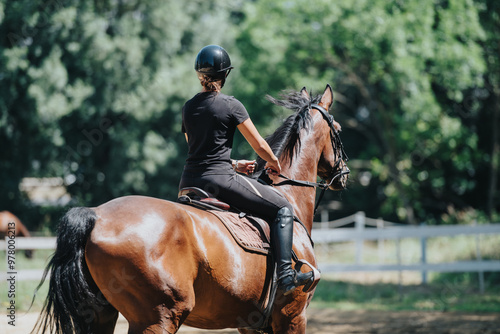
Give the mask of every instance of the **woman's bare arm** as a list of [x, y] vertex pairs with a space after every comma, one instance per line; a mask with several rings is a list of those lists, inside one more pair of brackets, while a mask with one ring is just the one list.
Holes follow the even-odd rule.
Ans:
[[267, 162], [266, 168], [270, 168], [278, 174], [281, 173], [281, 168], [279, 162], [277, 158], [268, 144], [261, 136], [253, 123], [250, 118], [238, 125], [238, 129], [250, 145], [259, 156]]

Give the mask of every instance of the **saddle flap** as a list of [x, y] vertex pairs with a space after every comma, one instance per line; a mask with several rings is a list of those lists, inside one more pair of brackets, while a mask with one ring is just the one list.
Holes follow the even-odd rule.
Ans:
[[260, 253], [265, 255], [269, 254], [270, 248], [269, 225], [264, 221], [255, 217], [246, 216], [242, 217], [235, 213], [229, 212], [208, 211], [218, 218], [223, 224], [233, 237], [234, 239], [240, 246], [248, 251]]

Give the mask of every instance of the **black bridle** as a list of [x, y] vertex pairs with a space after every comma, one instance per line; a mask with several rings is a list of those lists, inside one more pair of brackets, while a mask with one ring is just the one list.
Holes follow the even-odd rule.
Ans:
[[341, 161], [347, 162], [348, 158], [341, 141], [339, 131], [335, 128], [333, 115], [329, 114], [327, 110], [318, 104], [311, 104], [309, 109], [315, 109], [319, 111], [327, 122], [330, 128], [330, 136], [332, 147], [339, 157], [330, 174], [331, 178], [330, 182], [323, 181], [319, 182], [314, 182], [298, 180], [294, 180], [281, 174], [277, 175], [286, 180], [273, 185], [275, 186], [288, 185], [310, 187], [322, 189], [314, 209], [314, 215], [315, 215], [326, 190], [332, 185], [335, 180], [345, 175], [350, 173], [349, 169], [345, 170], [339, 168]]

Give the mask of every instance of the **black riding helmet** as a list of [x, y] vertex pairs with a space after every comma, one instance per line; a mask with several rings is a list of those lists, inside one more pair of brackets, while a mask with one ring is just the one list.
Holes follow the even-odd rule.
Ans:
[[202, 48], [199, 52], [196, 58], [195, 63], [195, 70], [200, 73], [207, 75], [214, 78], [215, 80], [224, 79], [229, 73], [232, 68], [230, 59], [228, 53], [221, 47], [217, 45], [209, 45]]

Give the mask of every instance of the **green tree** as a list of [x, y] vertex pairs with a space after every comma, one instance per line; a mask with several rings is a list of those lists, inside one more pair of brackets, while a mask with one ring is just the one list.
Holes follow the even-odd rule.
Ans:
[[25, 208], [26, 202], [22, 202], [18, 186], [22, 176], [63, 176], [73, 198], [72, 205], [96, 205], [116, 197], [131, 194], [146, 194], [151, 196], [174, 198], [185, 155], [185, 141], [180, 131], [181, 107], [185, 100], [200, 89], [193, 69], [194, 55], [204, 45], [212, 43], [230, 44], [233, 38], [228, 28], [232, 23], [230, 18], [236, 7], [234, 2], [226, 1], [102, 1], [85, 0], [81, 1], [21, 1], [0, 2], [0, 80], [2, 87], [0, 98], [0, 125], [2, 189], [0, 199], [3, 208], [19, 212]]
[[[65, 179], [74, 204], [92, 206], [125, 194], [140, 194], [173, 199], [187, 151], [185, 141], [180, 131], [181, 106], [200, 88], [192, 67], [197, 50], [206, 44], [219, 43], [228, 50], [235, 66], [224, 93], [233, 94], [244, 103], [261, 132], [266, 135], [277, 127], [285, 111], [272, 107], [264, 98], [265, 94], [276, 95], [285, 88], [297, 90], [304, 86], [318, 93], [330, 82], [336, 90], [335, 116], [343, 126], [343, 140], [351, 159], [352, 185], [342, 196], [343, 214], [362, 209], [371, 215], [415, 223], [420, 221], [453, 222], [457, 213], [484, 212], [493, 218], [498, 210], [499, 164], [499, 30], [498, 4], [494, 0], [350, 1], [260, 0], [256, 1], [198, 0], [181, 3], [173, 1], [102, 1], [92, 0], [10, 1], [0, 0], [0, 173], [0, 208], [39, 215], [50, 208], [31, 207], [19, 189], [19, 181], [26, 176], [60, 176]], [[237, 137], [234, 157], [250, 157], [254, 153], [241, 137]]]
[[486, 38], [481, 44], [483, 51], [483, 56], [488, 69], [484, 74], [485, 87], [481, 90], [472, 92], [467, 102], [463, 104], [461, 109], [467, 116], [472, 115], [477, 116], [477, 131], [479, 138], [479, 146], [485, 157], [485, 166], [481, 171], [483, 176], [480, 181], [482, 188], [487, 189], [483, 196], [476, 196], [477, 205], [483, 205], [488, 216], [491, 220], [499, 209], [498, 203], [500, 203], [499, 191], [500, 173], [500, 61], [499, 57], [500, 51], [500, 4], [498, 1], [486, 0], [477, 0], [476, 4], [480, 10], [480, 21], [486, 33]]
[[[343, 136], [348, 153], [355, 158], [354, 166], [363, 168], [363, 176], [372, 177], [367, 188], [354, 184], [343, 198], [350, 210], [365, 210], [372, 214], [414, 223], [429, 219], [437, 219], [452, 208], [463, 209], [469, 205], [464, 200], [465, 196], [479, 190], [474, 176], [483, 161], [477, 149], [478, 135], [454, 109], [464, 101], [464, 93], [482, 85], [482, 75], [486, 69], [480, 44], [487, 37], [479, 21], [478, 8], [470, 0], [444, 1], [350, 1], [316, 1], [312, 4], [306, 1], [262, 1], [247, 5], [245, 29], [238, 40], [241, 49], [252, 53], [256, 62], [248, 63], [243, 76], [272, 91], [279, 85], [296, 89], [305, 85], [318, 90], [327, 82], [332, 83], [337, 91], [337, 103], [334, 107], [335, 114], [344, 126]], [[353, 179], [361, 175], [359, 168], [354, 168]], [[257, 78], [262, 72], [269, 75]]]

